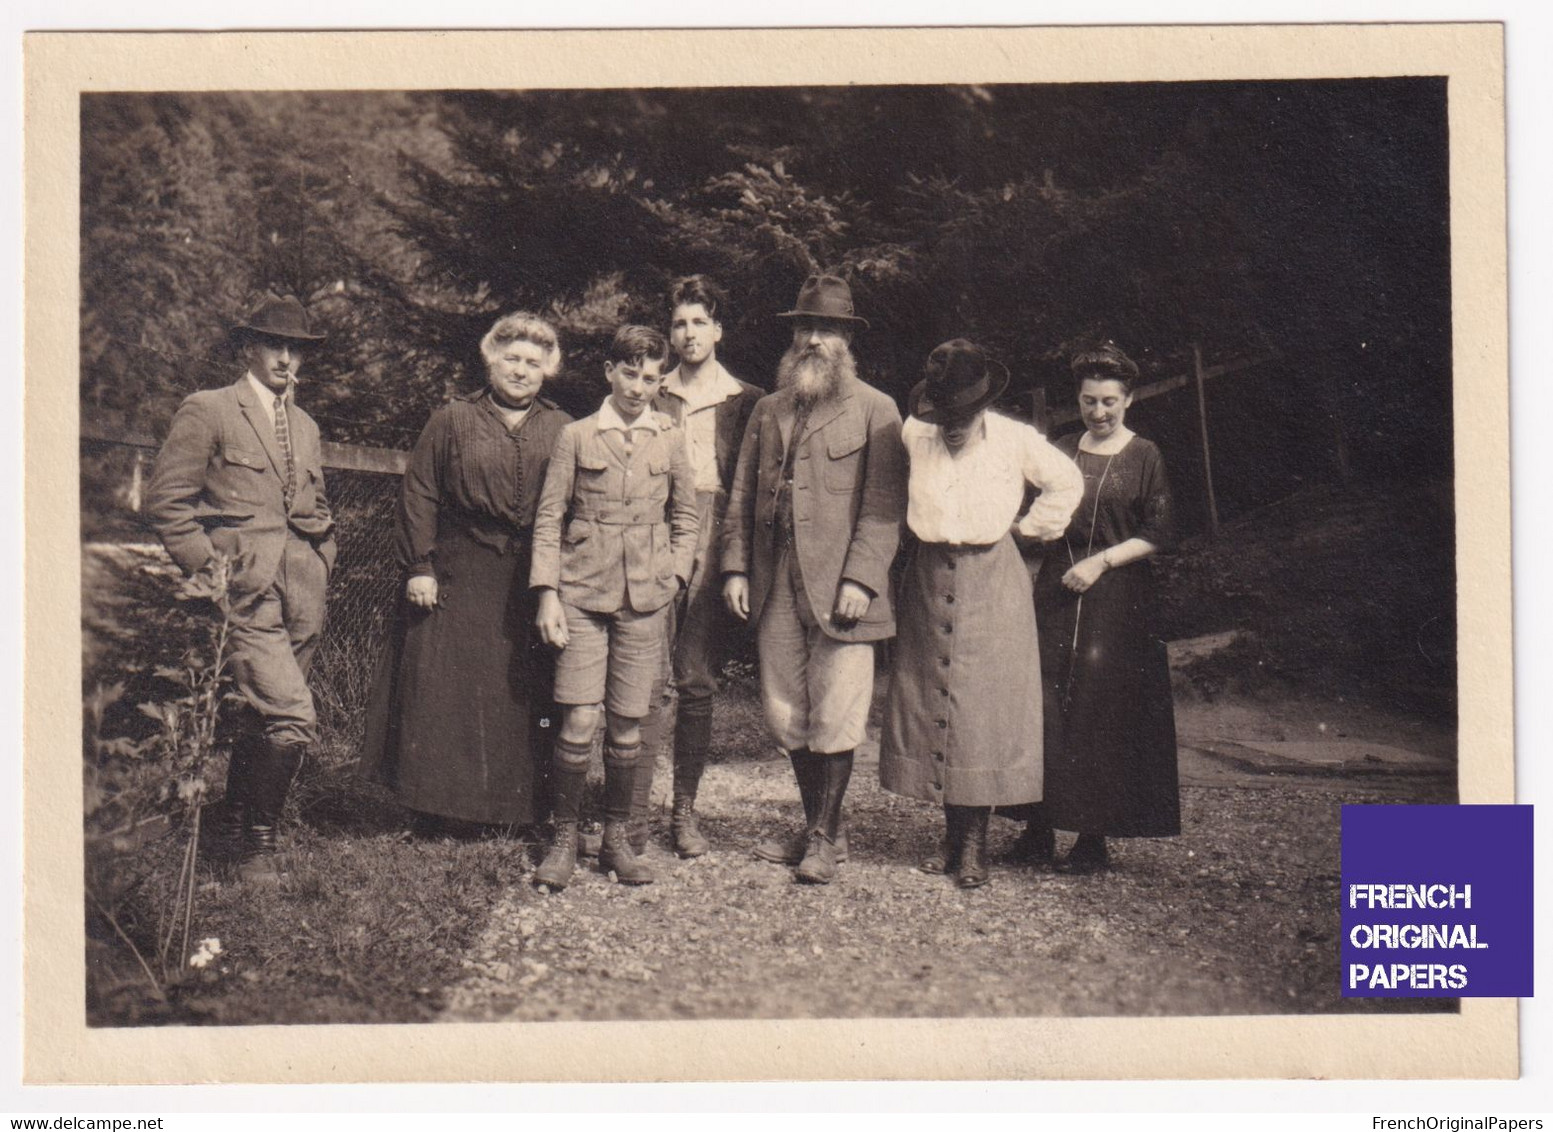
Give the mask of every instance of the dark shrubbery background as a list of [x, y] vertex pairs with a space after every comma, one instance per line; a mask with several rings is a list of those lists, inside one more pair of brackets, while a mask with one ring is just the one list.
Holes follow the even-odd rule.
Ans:
[[[804, 276], [822, 268], [845, 274], [873, 328], [857, 345], [868, 379], [903, 398], [931, 346], [955, 334], [983, 340], [1013, 369], [1016, 396], [1046, 386], [1053, 406], [1071, 401], [1064, 358], [1087, 338], [1114, 337], [1156, 378], [1189, 372], [1194, 341], [1210, 362], [1276, 351], [1281, 364], [1214, 384], [1211, 411], [1226, 513], [1334, 475], [1449, 475], [1451, 426], [1446, 93], [1442, 79], [1297, 82], [633, 91], [89, 95], [82, 98], [83, 408], [158, 435], [185, 393], [227, 379], [226, 328], [266, 286], [303, 295], [331, 337], [306, 366], [308, 404], [331, 440], [405, 448], [436, 404], [479, 378], [478, 339], [495, 315], [521, 306], [547, 312], [563, 327], [568, 362], [554, 392], [569, 406], [588, 410], [599, 395], [599, 347], [619, 320], [664, 321], [664, 285], [682, 272], [709, 271], [730, 290], [725, 356], [732, 369], [764, 385], [785, 342], [780, 321]], [[1197, 458], [1194, 398], [1182, 392], [1139, 413], [1188, 484]]]

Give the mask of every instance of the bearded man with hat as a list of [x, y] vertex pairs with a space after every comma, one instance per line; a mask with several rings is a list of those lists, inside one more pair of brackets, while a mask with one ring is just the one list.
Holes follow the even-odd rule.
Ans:
[[848, 851], [840, 816], [857, 744], [863, 739], [873, 685], [873, 644], [895, 634], [888, 573], [897, 549], [905, 500], [905, 472], [898, 410], [890, 397], [859, 380], [850, 346], [853, 333], [869, 324], [854, 312], [849, 284], [835, 275], [813, 275], [803, 284], [795, 308], [777, 316], [793, 321], [792, 343], [778, 366], [778, 391], [758, 401], [746, 427], [730, 493], [722, 545], [723, 598], [734, 616], [756, 626], [763, 708], [769, 731], [791, 760], [804, 808], [806, 827], [795, 837], [764, 842], [755, 851], [762, 858], [796, 866], [800, 883], [829, 884]]
[[245, 705], [232, 748], [221, 831], [227, 848], [239, 857], [238, 875], [248, 882], [271, 883], [278, 880], [276, 825], [305, 751], [317, 740], [317, 717], [306, 675], [323, 626], [327, 580], [336, 556], [332, 516], [325, 494], [318, 426], [294, 401], [296, 378], [306, 347], [325, 337], [312, 331], [303, 305], [296, 297], [266, 294], [231, 335], [246, 372], [232, 386], [193, 393], [179, 407], [156, 462], [147, 493], [146, 513], [173, 559], [187, 576], [211, 569], [218, 552], [230, 559], [228, 668]]
[[[1039, 801], [1043, 788], [1042, 687], [1032, 585], [1013, 536], [1046, 542], [1061, 537], [1083, 496], [1083, 479], [1076, 465], [1031, 426], [988, 410], [1009, 384], [1008, 370], [967, 339], [957, 338], [935, 348], [927, 359], [924, 379], [911, 392], [903, 437], [909, 463], [907, 522], [914, 539], [900, 591], [900, 628], [881, 734], [880, 783], [888, 790], [944, 806], [946, 835], [918, 867], [933, 874], [954, 874], [961, 889], [987, 883], [986, 842], [989, 808]], [[1040, 492], [1020, 514], [1031, 486]]]

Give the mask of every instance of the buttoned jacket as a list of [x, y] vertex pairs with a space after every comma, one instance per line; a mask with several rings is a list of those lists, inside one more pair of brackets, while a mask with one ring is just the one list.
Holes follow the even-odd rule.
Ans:
[[319, 427], [289, 396], [285, 408], [295, 471], [295, 490], [288, 510], [284, 500], [285, 459], [259, 395], [246, 375], [229, 387], [192, 393], [180, 406], [156, 461], [146, 494], [146, 514], [174, 560], [187, 575], [199, 571], [218, 550], [233, 560], [232, 589], [253, 594], [267, 589], [274, 581], [289, 530], [312, 543], [331, 571], [336, 555], [332, 515], [325, 492]]
[[531, 586], [555, 588], [563, 601], [584, 610], [611, 614], [627, 607], [642, 614], [657, 610], [673, 599], [692, 573], [698, 525], [694, 479], [681, 430], [665, 415], [657, 414], [658, 432], [637, 429], [629, 457], [625, 452], [625, 436], [617, 430], [600, 431], [597, 413], [562, 429], [549, 463], [533, 531]]
[[[795, 551], [815, 620], [832, 639], [869, 642], [895, 635], [888, 573], [899, 543], [906, 502], [906, 463], [901, 437], [901, 417], [892, 398], [855, 378], [837, 395], [814, 406], [794, 452], [792, 492]], [[723, 573], [746, 573], [750, 580], [750, 622], [757, 625], [774, 581], [777, 551], [777, 492], [787, 445], [792, 442], [797, 413], [791, 388], [766, 396], [756, 406], [744, 435], [723, 530], [722, 563]], [[841, 581], [851, 580], [875, 594], [865, 616], [852, 627], [836, 626], [831, 617]]]

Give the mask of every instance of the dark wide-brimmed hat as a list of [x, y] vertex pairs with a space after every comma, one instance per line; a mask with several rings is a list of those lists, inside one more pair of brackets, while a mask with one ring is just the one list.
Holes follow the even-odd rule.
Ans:
[[866, 319], [855, 315], [850, 288], [845, 280], [835, 275], [810, 275], [801, 286], [795, 309], [777, 314], [778, 318], [808, 318], [858, 325], [867, 330], [869, 325]]
[[926, 423], [941, 423], [969, 418], [1001, 396], [1010, 381], [1009, 371], [1000, 363], [988, 357], [980, 347], [962, 337], [942, 343], [931, 352], [925, 365], [925, 379], [914, 387], [909, 396], [909, 414]]
[[267, 292], [243, 321], [232, 328], [232, 335], [240, 339], [253, 334], [307, 342], [322, 341], [326, 336], [311, 332], [308, 316], [301, 302], [293, 295], [279, 296]]

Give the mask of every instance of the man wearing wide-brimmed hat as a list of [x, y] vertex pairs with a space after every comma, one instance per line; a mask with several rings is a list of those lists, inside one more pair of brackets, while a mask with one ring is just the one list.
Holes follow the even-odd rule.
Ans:
[[232, 386], [193, 393], [179, 407], [156, 463], [147, 493], [147, 514], [174, 560], [188, 576], [210, 569], [218, 552], [230, 560], [231, 627], [228, 647], [229, 671], [246, 704], [245, 717], [233, 739], [223, 828], [230, 847], [239, 853], [239, 875], [247, 881], [270, 882], [277, 878], [275, 826], [305, 750], [317, 740], [316, 713], [306, 674], [323, 625], [326, 583], [336, 555], [332, 518], [324, 490], [319, 431], [313, 419], [294, 402], [294, 390], [305, 347], [324, 338], [313, 331], [299, 299], [266, 294], [231, 334], [246, 371]]
[[757, 627], [762, 697], [768, 728], [791, 759], [805, 811], [806, 827], [796, 838], [763, 842], [755, 852], [764, 859], [797, 865], [802, 883], [829, 883], [848, 852], [840, 812], [851, 773], [854, 749], [864, 736], [873, 682], [873, 643], [896, 632], [888, 581], [905, 506], [905, 470], [900, 415], [892, 399], [858, 379], [849, 345], [854, 332], [869, 325], [854, 312], [849, 285], [835, 275], [814, 275], [803, 284], [795, 308], [779, 315], [793, 323], [792, 344], [778, 366], [778, 391], [757, 403], [744, 435], [729, 501], [723, 541], [724, 598], [732, 613]]

